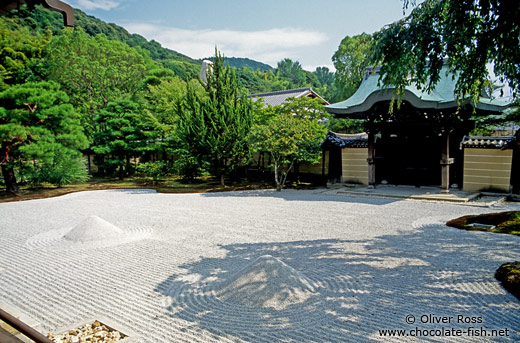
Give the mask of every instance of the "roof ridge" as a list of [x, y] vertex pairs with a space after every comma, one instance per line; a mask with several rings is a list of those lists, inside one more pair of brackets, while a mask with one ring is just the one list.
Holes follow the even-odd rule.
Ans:
[[294, 92], [313, 91], [312, 88], [313, 87], [306, 87], [302, 88], [299, 88], [286, 90], [276, 91], [261, 93], [251, 94], [247, 96], [249, 97], [256, 97], [270, 95], [276, 95], [290, 93]]

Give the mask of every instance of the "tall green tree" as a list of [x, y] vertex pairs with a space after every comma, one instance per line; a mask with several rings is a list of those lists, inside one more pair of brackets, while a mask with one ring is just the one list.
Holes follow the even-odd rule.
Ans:
[[[520, 7], [517, 1], [497, 0], [456, 1], [448, 0], [426, 0], [414, 8], [408, 17], [391, 24], [375, 34], [377, 57], [382, 60], [381, 81], [384, 85], [394, 85], [398, 96], [408, 84], [417, 84], [428, 90], [432, 90], [440, 78], [441, 68], [446, 61], [450, 73], [457, 75], [456, 92], [459, 99], [471, 95], [476, 101], [488, 83], [488, 65], [492, 62], [494, 74], [502, 81], [508, 83], [515, 93], [517, 99], [520, 88], [520, 26], [517, 21], [520, 16]], [[404, 7], [415, 5], [415, 1], [404, 0]]]
[[337, 92], [336, 99], [338, 101], [344, 100], [350, 97], [359, 87], [366, 72], [366, 67], [376, 64], [377, 59], [375, 58], [373, 50], [373, 39], [371, 34], [363, 33], [352, 37], [347, 36], [342, 40], [337, 50], [332, 57], [332, 60], [336, 69], [335, 78], [335, 84]]
[[195, 158], [196, 164], [205, 161], [209, 164], [210, 172], [220, 180], [221, 185], [225, 184], [224, 176], [239, 165], [246, 161], [248, 154], [247, 136], [252, 124], [252, 103], [250, 99], [244, 96], [240, 92], [235, 74], [232, 68], [224, 65], [224, 57], [216, 51], [214, 63], [207, 75], [207, 83], [203, 84], [206, 92], [204, 96], [198, 95], [193, 87], [189, 87], [186, 97], [179, 109], [178, 137], [179, 151], [183, 153], [185, 159]]
[[186, 82], [176, 77], [165, 79], [156, 85], [149, 85], [146, 96], [147, 104], [145, 111], [148, 117], [148, 124], [156, 130], [158, 137], [162, 137], [171, 136], [178, 118], [176, 108], [181, 100], [186, 96]]
[[287, 58], [286, 58], [281, 61], [277, 63], [277, 67], [276, 70], [277, 74], [284, 78], [288, 79], [291, 83], [291, 87], [298, 87], [303, 85], [306, 81], [306, 76], [304, 71], [300, 63], [300, 62]]
[[335, 79], [334, 74], [334, 73], [330, 71], [328, 67], [321, 66], [316, 68], [316, 70], [312, 73], [317, 76], [318, 80], [322, 86], [328, 85], [332, 85], [333, 84]]
[[317, 163], [321, 154], [320, 145], [326, 134], [326, 128], [322, 122], [329, 117], [320, 99], [313, 99], [305, 98], [291, 98], [282, 105], [263, 109], [264, 113], [258, 116], [257, 124], [253, 127], [249, 135], [249, 140], [252, 150], [256, 152], [266, 152], [271, 155], [277, 191], [281, 191], [290, 172], [297, 163]]
[[252, 128], [249, 138], [252, 150], [256, 152], [266, 152], [270, 154], [274, 170], [274, 176], [277, 191], [280, 191], [284, 185], [290, 172], [296, 163], [317, 163], [321, 154], [320, 143], [325, 135], [322, 125], [317, 122], [296, 117], [290, 114], [283, 114], [275, 117], [266, 124], [262, 125], [257, 125]]
[[82, 29], [78, 28], [73, 31], [67, 30], [61, 35], [53, 38], [50, 45], [49, 62], [49, 78], [61, 84], [63, 89], [71, 97], [71, 101], [83, 116], [83, 124], [91, 135], [95, 130], [95, 118], [99, 111], [107, 107], [108, 103], [124, 99], [132, 99], [138, 93], [144, 90], [144, 82], [148, 71], [152, 66], [152, 61], [143, 50], [130, 47], [123, 42], [111, 40], [101, 34], [91, 38]]
[[[69, 99], [65, 92], [61, 91], [59, 85], [53, 82], [29, 82], [24, 84], [14, 85], [0, 93], [0, 163], [7, 192], [18, 192], [18, 187], [14, 168], [19, 168], [25, 163], [63, 168], [69, 164], [77, 164], [81, 155], [78, 149], [86, 148], [88, 143], [83, 131], [79, 118], [72, 105], [68, 103]], [[73, 175], [66, 176], [74, 179]]]
[[[143, 124], [149, 139], [155, 142], [150, 147], [161, 161], [164, 173], [172, 166], [172, 161], [168, 161], [172, 154], [168, 153], [178, 148], [179, 144], [176, 138], [176, 130], [179, 119], [178, 112], [178, 108], [187, 94], [187, 83], [177, 77], [164, 78], [158, 85], [149, 85], [145, 96], [146, 100], [146, 105], [144, 109], [142, 118]], [[192, 80], [188, 82], [197, 94], [202, 96], [205, 91], [198, 81]], [[182, 160], [176, 162], [181, 165]]]
[[145, 132], [141, 124], [140, 109], [138, 104], [129, 100], [122, 100], [114, 102], [110, 102], [106, 108], [100, 112], [96, 119], [97, 124], [100, 129], [94, 135], [94, 143], [92, 150], [102, 159], [98, 162], [105, 172], [111, 173], [116, 172], [120, 180], [132, 172], [132, 168], [131, 159], [140, 156], [149, 146]]

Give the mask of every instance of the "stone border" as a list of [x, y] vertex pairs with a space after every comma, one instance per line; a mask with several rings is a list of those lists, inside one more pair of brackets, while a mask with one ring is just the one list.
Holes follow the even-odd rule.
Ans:
[[71, 330], [75, 330], [82, 327], [93, 323], [97, 321], [104, 325], [108, 328], [113, 330], [118, 331], [127, 337], [117, 342], [126, 343], [136, 342], [139, 337], [133, 330], [132, 331], [129, 327], [125, 326], [119, 322], [103, 316], [101, 315], [97, 315], [88, 319], [77, 322], [71, 325], [66, 326], [55, 330], [55, 335], [60, 335], [67, 332]]

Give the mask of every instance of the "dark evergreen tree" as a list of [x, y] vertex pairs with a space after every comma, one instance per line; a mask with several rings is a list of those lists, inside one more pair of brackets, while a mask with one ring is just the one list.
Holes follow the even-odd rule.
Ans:
[[[7, 192], [18, 192], [18, 187], [15, 172], [28, 163], [43, 168], [38, 170], [48, 170], [48, 166], [59, 169], [73, 164], [77, 166], [81, 155], [78, 149], [86, 148], [88, 144], [78, 117], [72, 105], [68, 103], [68, 96], [60, 89], [58, 84], [51, 82], [28, 83], [15, 85], [0, 94], [0, 163]], [[86, 178], [86, 168], [71, 168], [60, 176], [55, 173], [52, 180], [42, 180], [60, 184]]]
[[203, 96], [197, 95], [192, 87], [189, 87], [186, 97], [179, 108], [178, 140], [185, 160], [189, 158], [201, 168], [204, 161], [208, 163], [210, 172], [220, 180], [221, 185], [224, 185], [224, 175], [245, 161], [248, 154], [247, 136], [252, 125], [252, 103], [250, 99], [240, 94], [236, 77], [234, 71], [228, 66], [224, 66], [224, 57], [216, 52], [213, 66], [207, 74], [207, 82], [203, 85], [207, 93]]
[[140, 111], [138, 104], [129, 100], [122, 100], [108, 103], [106, 110], [101, 111], [96, 118], [96, 122], [100, 130], [94, 134], [94, 145], [91, 149], [98, 155], [100, 167], [107, 173], [116, 173], [121, 180], [132, 172], [132, 168], [131, 159], [142, 155], [145, 150], [151, 147], [147, 141], [146, 133], [141, 126]]

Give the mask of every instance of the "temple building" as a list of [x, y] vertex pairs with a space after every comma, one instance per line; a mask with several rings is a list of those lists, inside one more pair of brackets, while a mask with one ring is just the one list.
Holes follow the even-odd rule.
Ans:
[[361, 183], [373, 187], [380, 184], [427, 186], [440, 186], [443, 192], [449, 192], [450, 187], [471, 191], [484, 190], [508, 192], [512, 183], [513, 151], [519, 150], [514, 137], [468, 137], [469, 132], [476, 126], [472, 117], [499, 114], [510, 105], [483, 95], [475, 104], [471, 98], [457, 99], [455, 95], [456, 78], [447, 73], [446, 66], [441, 72], [439, 81], [431, 93], [412, 85], [406, 87], [399, 108], [395, 107], [391, 115], [389, 111], [394, 92], [393, 87], [383, 88], [379, 85], [379, 67], [370, 67], [357, 91], [347, 100], [326, 106], [328, 112], [339, 118], [365, 119], [366, 134], [357, 136], [329, 133], [323, 145], [329, 154], [328, 180], [340, 180], [347, 183]]
[[255, 102], [261, 99], [263, 102], [264, 107], [271, 106], [277, 106], [281, 105], [291, 98], [295, 98], [308, 97], [314, 99], [318, 98], [322, 100], [324, 105], [330, 104], [324, 99], [310, 87], [293, 89], [286, 90], [276, 91], [264, 93], [259, 93], [248, 95], [251, 100]]

